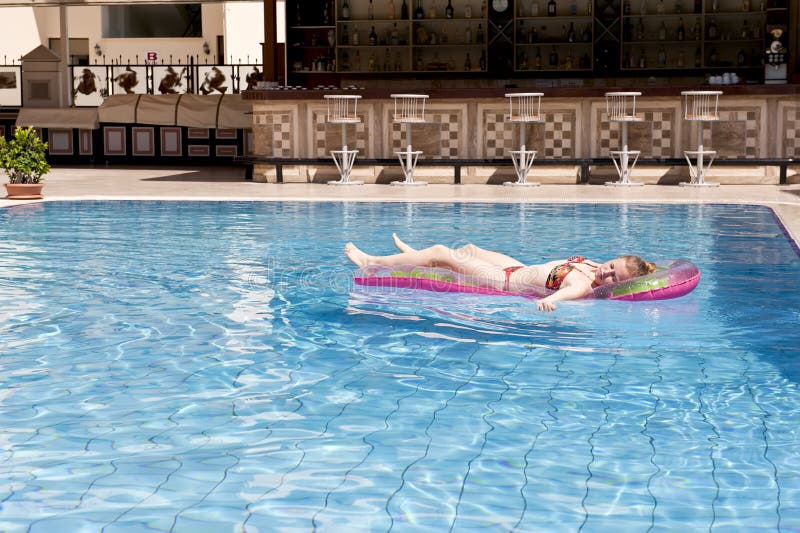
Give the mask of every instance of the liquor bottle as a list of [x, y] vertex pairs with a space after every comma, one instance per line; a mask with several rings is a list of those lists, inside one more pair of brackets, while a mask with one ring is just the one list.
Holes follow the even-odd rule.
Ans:
[[681, 68], [685, 67], [685, 54], [683, 50], [680, 50], [678, 55], [677, 64], [678, 67]]
[[378, 38], [374, 26], [372, 26], [368, 37], [369, 45], [372, 46], [376, 46], [377, 44]]
[[417, 6], [415, 10], [414, 18], [417, 19], [423, 19], [425, 18], [424, 11], [422, 4], [422, 0], [417, 0]]
[[717, 64], [717, 52], [716, 48], [712, 48], [710, 53], [709, 56], [709, 66], [713, 67], [718, 65]]
[[587, 0], [587, 16], [592, 16], [593, 12], [594, 0]]
[[399, 17], [403, 20], [407, 20], [409, 17], [409, 11], [408, 6], [406, 2], [406, 0], [403, 0], [401, 7], [401, 17]]
[[582, 35], [582, 41], [587, 43], [592, 41], [591, 24], [587, 24], [584, 28]]
[[579, 63], [579, 67], [580, 69], [585, 70], [589, 69], [591, 65], [591, 61], [587, 52], [585, 52], [583, 56], [580, 58]]
[[341, 14], [341, 19], [344, 20], [349, 20], [350, 16], [350, 8], [348, 0], [344, 0], [342, 5]]
[[638, 63], [639, 68], [643, 69], [647, 68], [646, 55], [645, 57], [644, 49], [641, 49], [641, 50]]
[[471, 71], [472, 67], [471, 60], [469, 52], [467, 52], [464, 64], [464, 70], [467, 71]]
[[464, 44], [468, 44], [472, 43], [472, 30], [470, 26], [467, 26], [467, 27], [464, 34]]
[[741, 32], [741, 38], [744, 40], [750, 39], [751, 36], [747, 20], [743, 20], [743, 26]]
[[661, 21], [658, 31], [658, 40], [662, 41], [666, 40], [667, 32], [666, 28], [665, 23], [664, 21]]
[[541, 53], [539, 48], [537, 46], [536, 53], [534, 60], [534, 68], [539, 69], [541, 69], [542, 65], [542, 58]]
[[486, 69], [486, 51], [482, 49], [481, 55], [479, 61], [479, 66], [481, 71], [485, 71]]
[[528, 65], [527, 54], [523, 51], [518, 62], [519, 68], [519, 70], [528, 70]]
[[663, 47], [658, 49], [657, 58], [658, 66], [663, 67], [667, 66], [666, 65], [666, 52], [664, 48]]
[[547, 6], [547, 15], [551, 17], [556, 16], [557, 8], [556, 1], [554, 0], [549, 0]]
[[368, 7], [368, 17], [369, 21], [374, 19], [374, 9], [373, 0], [369, 0]]
[[389, 71], [390, 69], [390, 52], [388, 48], [386, 48], [384, 53], [383, 66], [383, 70], [385, 71]]
[[702, 57], [701, 48], [697, 46], [695, 53], [695, 68], [700, 68], [702, 65]]
[[471, 18], [472, 14], [472, 9], [470, 4], [465, 5], [464, 16], [466, 18]]
[[714, 40], [718, 38], [718, 30], [717, 25], [714, 19], [711, 20], [707, 28], [707, 38], [710, 40]]
[[569, 11], [571, 16], [576, 16], [577, 14], [577, 0], [571, 0]]
[[362, 67], [360, 53], [361, 52], [357, 50], [355, 55], [354, 64], [354, 70], [357, 71], [361, 71]]
[[695, 22], [693, 30], [693, 39], [696, 40], [700, 40], [701, 36], [701, 28], [699, 18], [695, 20]]
[[394, 0], [388, 0], [387, 11], [387, 18], [392, 21], [395, 17], [395, 7]]
[[570, 22], [569, 31], [568, 29], [567, 36], [567, 41], [570, 43], [574, 43], [576, 39], [576, 36], [573, 22]]
[[745, 12], [749, 12], [750, 10], [750, 0], [742, 0], [742, 11]]
[[345, 46], [349, 45], [349, 35], [347, 26], [346, 23], [343, 27], [341, 38], [341, 43], [344, 47]]
[[635, 33], [635, 40], [639, 41], [644, 40], [645, 30], [642, 18], [639, 18]]
[[395, 46], [399, 45], [399, 32], [397, 26], [397, 22], [393, 23], [393, 27], [390, 34], [390, 41], [391, 45]]
[[528, 42], [531, 43], [535, 43], [539, 41], [538, 30], [537, 32], [536, 26], [534, 23], [528, 33]]
[[678, 41], [683, 41], [685, 38], [685, 30], [682, 16], [679, 20], [679, 27], [678, 25], [676, 36]]
[[712, 0], [712, 12], [718, 12], [719, 10], [720, 4], [719, 0]]
[[539, 16], [539, 4], [537, 0], [533, 0], [530, 6], [530, 15], [531, 17], [535, 17]]
[[549, 56], [549, 65], [552, 66], [558, 66], [559, 62], [559, 58], [558, 53], [555, 46], [553, 46]]
[[564, 69], [567, 70], [571, 70], [573, 67], [573, 58], [571, 49], [569, 49], [567, 53], [567, 56], [564, 63]]
[[623, 15], [631, 15], [631, 0], [624, 0], [623, 3]]
[[647, 13], [647, 0], [641, 0], [640, 7], [640, 13], [639, 11], [640, 16], [645, 16]]
[[665, 7], [664, 0], [659, 0], [657, 4], [656, 10], [657, 14], [664, 14], [665, 12]]
[[447, 19], [451, 19], [454, 18], [454, 12], [451, 0], [448, 0], [448, 3], [445, 10], [445, 15]]
[[323, 6], [323, 25], [329, 25], [330, 23], [330, 19], [328, 7], [328, 3], [326, 1]]
[[683, 7], [682, 0], [675, 0], [674, 10], [675, 14], [682, 14], [683, 12]]
[[449, 38], [447, 34], [447, 29], [443, 27], [440, 39], [441, 44], [446, 44], [449, 42]]
[[694, 0], [694, 14], [698, 14], [702, 13], [702, 0]]
[[353, 46], [359, 46], [360, 44], [360, 36], [358, 28], [355, 28], [351, 36], [351, 42]]
[[737, 58], [737, 62], [738, 66], [744, 66], [746, 63], [746, 54], [744, 50], [745, 49], [741, 49], [738, 54]]
[[476, 42], [481, 44], [483, 43], [485, 39], [484, 34], [484, 29], [483, 31], [482, 26], [479, 22], [478, 27], [476, 33]]

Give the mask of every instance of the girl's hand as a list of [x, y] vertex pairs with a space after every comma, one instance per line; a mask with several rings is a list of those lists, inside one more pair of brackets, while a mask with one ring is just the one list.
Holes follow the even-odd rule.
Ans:
[[542, 311], [552, 311], [556, 309], [556, 306], [551, 302], [544, 299], [537, 301], [537, 310]]

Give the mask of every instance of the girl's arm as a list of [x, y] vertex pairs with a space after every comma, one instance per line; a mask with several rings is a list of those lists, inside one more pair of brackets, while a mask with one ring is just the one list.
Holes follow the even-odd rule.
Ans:
[[562, 301], [577, 299], [587, 295], [591, 292], [591, 284], [579, 281], [567, 284], [568, 279], [565, 279], [560, 289], [552, 294], [537, 301], [537, 310], [544, 311], [553, 311], [556, 307], [553, 302]]

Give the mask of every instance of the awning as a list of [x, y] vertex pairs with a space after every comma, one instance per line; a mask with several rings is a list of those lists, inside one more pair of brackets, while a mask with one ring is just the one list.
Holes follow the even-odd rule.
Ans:
[[241, 95], [212, 95], [175, 94], [171, 95], [114, 95], [106, 99], [98, 109], [100, 122], [109, 123], [143, 124], [154, 125], [168, 125], [212, 129], [219, 128], [246, 129], [252, 127], [252, 104], [248, 101], [243, 100]]
[[23, 127], [32, 126], [40, 128], [91, 129], [99, 129], [98, 110], [94, 108], [36, 108], [24, 107], [20, 109], [15, 125]]
[[99, 121], [105, 123], [136, 123], [136, 105], [141, 95], [133, 94], [125, 94], [123, 95], [113, 95], [105, 99], [103, 103], [98, 107]]
[[217, 128], [249, 129], [253, 127], [252, 102], [243, 100], [242, 95], [225, 95], [222, 100], [217, 119]]
[[136, 112], [136, 123], [141, 124], [166, 125], [176, 125], [176, 107], [181, 96], [177, 94], [170, 94], [168, 95], [142, 95], [138, 101], [138, 106]]
[[177, 110], [177, 124], [181, 126], [201, 128], [215, 128], [217, 123], [217, 111], [223, 95], [202, 95], [184, 94], [180, 100]]

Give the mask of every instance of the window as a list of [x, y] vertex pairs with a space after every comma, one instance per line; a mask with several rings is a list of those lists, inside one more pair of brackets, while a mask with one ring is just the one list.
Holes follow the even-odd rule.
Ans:
[[104, 38], [139, 38], [202, 37], [201, 4], [150, 4], [148, 5], [124, 5], [102, 6], [102, 33]]

